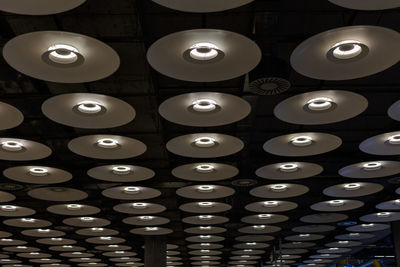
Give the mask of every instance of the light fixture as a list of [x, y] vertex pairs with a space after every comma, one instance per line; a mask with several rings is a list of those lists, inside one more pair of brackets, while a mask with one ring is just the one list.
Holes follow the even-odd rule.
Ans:
[[400, 134], [395, 134], [397, 135], [393, 135], [388, 138], [389, 145], [390, 144], [395, 145], [399, 145], [400, 143]]
[[199, 229], [202, 230], [211, 230], [211, 226], [200, 226]]
[[338, 241], [339, 244], [347, 244], [350, 242], [346, 240], [343, 241]]
[[212, 244], [208, 243], [200, 243], [200, 246], [210, 246]]
[[209, 112], [213, 111], [217, 108], [217, 104], [216, 101], [209, 99], [201, 99], [197, 100], [192, 103], [193, 109], [194, 110], [198, 112]]
[[276, 185], [271, 185], [270, 188], [273, 192], [283, 192], [287, 190], [288, 190], [288, 186], [284, 184], [274, 184]]
[[197, 191], [201, 192], [202, 193], [209, 193], [213, 191], [214, 191], [214, 186], [210, 185], [202, 185], [197, 187]]
[[109, 149], [113, 149], [118, 147], [118, 141], [114, 139], [110, 138], [102, 138], [97, 141], [97, 145], [102, 148]]
[[395, 201], [394, 199], [394, 204], [400, 206], [400, 199], [396, 199]]
[[103, 232], [104, 230], [104, 228], [96, 227], [91, 228], [91, 231], [94, 232]]
[[17, 210], [17, 206], [9, 205], [3, 205], [1, 207], [0, 205], [0, 209], [3, 211], [8, 212], [13, 212]]
[[52, 241], [61, 241], [64, 239], [62, 238], [51, 238]]
[[108, 241], [112, 240], [112, 237], [108, 236], [102, 236], [101, 235], [100, 240], [106, 240]]
[[359, 233], [349, 233], [349, 236], [356, 237], [354, 236], [358, 236], [361, 234]]
[[211, 60], [217, 57], [219, 53], [218, 54], [218, 50], [219, 50], [217, 46], [211, 43], [205, 42], [200, 42], [202, 43], [197, 43], [191, 46], [190, 49], [190, 57], [195, 60], [202, 61], [206, 61]]
[[115, 174], [120, 175], [126, 175], [130, 173], [131, 172], [131, 168], [127, 166], [116, 166], [112, 168], [112, 172]]
[[48, 233], [52, 230], [48, 229], [37, 229], [37, 232], [42, 233]]
[[94, 218], [92, 217], [81, 217], [80, 220], [84, 222], [93, 222], [94, 220]]
[[72, 64], [78, 61], [79, 57], [78, 58], [79, 53], [78, 49], [70, 45], [62, 44], [57, 44], [49, 47], [48, 50], [51, 53], [48, 53], [48, 58], [53, 62], [59, 64], [67, 65], [68, 64]]
[[151, 221], [155, 218], [152, 216], [141, 216], [138, 218], [142, 221]]
[[197, 147], [204, 148], [208, 148], [212, 147], [216, 145], [216, 140], [214, 138], [208, 137], [199, 137], [194, 140], [194, 142]]
[[279, 203], [278, 201], [264, 201], [263, 203], [263, 207], [264, 206], [269, 208], [278, 207]]
[[204, 173], [209, 173], [213, 172], [215, 168], [214, 167], [213, 165], [207, 164], [201, 164], [197, 166], [196, 165], [195, 169], [197, 172]]
[[312, 144], [313, 140], [311, 137], [307, 136], [299, 136], [292, 138], [289, 142], [295, 146], [304, 147], [304, 146], [308, 146]]
[[270, 214], [258, 214], [257, 217], [261, 219], [269, 219], [273, 216]]
[[123, 191], [125, 192], [123, 193], [130, 194], [136, 194], [140, 193], [140, 188], [138, 187], [124, 187]]
[[248, 243], [244, 243], [248, 246], [254, 246], [258, 244], [255, 242], [246, 242]]
[[382, 168], [382, 164], [379, 162], [369, 162], [364, 164], [363, 165], [363, 169], [367, 171], [371, 171], [378, 170]]
[[390, 217], [391, 213], [389, 212], [380, 212], [375, 215], [380, 218], [385, 218]]
[[365, 228], [369, 228], [374, 227], [375, 224], [371, 223], [369, 224], [361, 224], [361, 227]]
[[279, 170], [282, 172], [290, 173], [292, 172], [296, 172], [298, 169], [298, 165], [294, 163], [286, 163], [284, 164], [283, 164], [279, 166]]
[[204, 208], [209, 208], [213, 207], [213, 202], [199, 202], [198, 205], [199, 207]]
[[77, 210], [81, 210], [83, 206], [79, 204], [69, 204], [65, 206], [68, 208], [66, 209], [75, 211]]
[[211, 239], [211, 235], [200, 235], [199, 238], [204, 240], [205, 239]]
[[353, 59], [362, 54], [363, 50], [363, 45], [359, 41], [351, 40], [344, 40], [333, 45], [331, 49], [333, 57], [340, 60], [346, 60]]
[[299, 234], [299, 237], [302, 238], [306, 238], [310, 237], [310, 234]]
[[267, 227], [264, 225], [254, 225], [251, 227], [255, 230], [263, 230]]
[[350, 191], [357, 190], [361, 188], [361, 185], [358, 183], [348, 183], [350, 184], [345, 184], [344, 187], [345, 190]]
[[84, 101], [79, 103], [78, 103], [76, 107], [78, 111], [84, 114], [97, 114], [101, 112], [102, 110], [102, 105], [94, 101]]
[[36, 219], [32, 218], [21, 218], [22, 223], [23, 222], [29, 223], [33, 223], [37, 220]]
[[342, 200], [332, 200], [328, 202], [330, 206], [335, 207], [339, 207], [344, 205], [346, 203]]
[[209, 253], [211, 251], [209, 250], [202, 249], [201, 252], [202, 253]]
[[214, 217], [211, 215], [200, 215], [198, 216], [200, 220], [210, 220]]
[[29, 168], [29, 173], [30, 175], [39, 177], [48, 175], [48, 169], [39, 167]]
[[143, 203], [137, 202], [139, 203], [133, 203], [132, 206], [133, 208], [138, 209], [146, 209], [148, 205], [147, 203]]
[[308, 101], [307, 104], [307, 108], [312, 111], [325, 111], [330, 109], [333, 105], [333, 101], [331, 98], [325, 97], [317, 97], [319, 98], [314, 98]]
[[146, 226], [145, 231], [156, 231], [160, 228], [156, 227], [147, 227]]
[[21, 151], [23, 148], [23, 144], [21, 142], [13, 141], [5, 141], [1, 143], [3, 149], [7, 151], [14, 152]]

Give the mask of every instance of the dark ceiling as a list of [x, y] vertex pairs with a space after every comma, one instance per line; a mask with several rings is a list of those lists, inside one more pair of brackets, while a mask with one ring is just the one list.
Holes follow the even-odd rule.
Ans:
[[[322, 194], [322, 190], [328, 186], [351, 181], [338, 175], [338, 169], [350, 164], [378, 158], [361, 152], [358, 148], [359, 143], [370, 136], [399, 129], [399, 123], [387, 117], [387, 108], [399, 98], [399, 64], [381, 73], [362, 79], [332, 82], [309, 79], [291, 70], [286, 77], [293, 86], [282, 94], [270, 96], [259, 96], [245, 90], [245, 77], [214, 83], [194, 83], [175, 80], [162, 75], [151, 69], [146, 60], [146, 50], [156, 40], [168, 34], [187, 29], [208, 28], [223, 29], [239, 33], [257, 41], [265, 56], [282, 58], [288, 65], [291, 52], [300, 42], [313, 35], [326, 30], [343, 26], [368, 24], [382, 26], [400, 31], [399, 9], [380, 11], [355, 11], [337, 7], [324, 0], [258, 0], [249, 5], [229, 11], [206, 14], [198, 14], [173, 11], [146, 0], [88, 0], [85, 4], [69, 12], [51, 16], [26, 16], [2, 13], [0, 17], [0, 33], [2, 45], [16, 35], [35, 31], [58, 30], [80, 33], [96, 38], [108, 44], [117, 51], [121, 59], [121, 66], [115, 74], [103, 80], [84, 84], [64, 84], [45, 82], [28, 77], [15, 71], [2, 60], [0, 70], [1, 100], [15, 106], [23, 112], [25, 120], [19, 127], [2, 132], [2, 136], [22, 138], [37, 141], [47, 145], [53, 150], [53, 155], [36, 163], [56, 167], [70, 171], [75, 178], [61, 186], [78, 188], [89, 193], [89, 197], [83, 203], [101, 207], [102, 212], [95, 216], [106, 218], [113, 222], [109, 227], [120, 231], [120, 235], [142, 256], [143, 237], [129, 234], [130, 226], [121, 222], [126, 216], [113, 211], [112, 207], [120, 202], [101, 196], [101, 190], [117, 184], [102, 183], [87, 176], [86, 171], [93, 167], [111, 163], [105, 160], [96, 160], [79, 156], [68, 150], [67, 144], [72, 138], [95, 133], [114, 134], [136, 138], [149, 146], [146, 153], [134, 159], [118, 161], [147, 167], [157, 172], [154, 178], [137, 184], [162, 190], [162, 196], [152, 201], [166, 206], [168, 210], [160, 215], [172, 220], [166, 227], [173, 229], [174, 233], [168, 236], [168, 243], [178, 245], [186, 267], [190, 264], [184, 229], [191, 226], [181, 222], [182, 218], [191, 215], [178, 209], [179, 205], [191, 200], [178, 197], [175, 193], [176, 189], [192, 183], [171, 176], [171, 169], [194, 160], [174, 155], [166, 151], [166, 142], [176, 136], [197, 132], [210, 132], [225, 133], [239, 137], [245, 144], [245, 149], [233, 156], [219, 158], [214, 161], [232, 164], [240, 169], [240, 174], [233, 179], [216, 183], [236, 188], [236, 195], [222, 200], [235, 207], [224, 215], [230, 218], [225, 236], [223, 262], [228, 261], [235, 237], [239, 235], [237, 229], [245, 225], [239, 219], [252, 213], [243, 209], [246, 204], [260, 200], [250, 196], [249, 191], [253, 186], [236, 186], [231, 183], [241, 179], [251, 179], [258, 185], [276, 182], [255, 177], [254, 171], [263, 165], [285, 161], [285, 158], [266, 153], [262, 148], [263, 143], [273, 137], [289, 133], [305, 131], [327, 132], [339, 136], [344, 144], [336, 150], [322, 155], [307, 157], [307, 161], [317, 163], [324, 167], [324, 172], [318, 176], [294, 182], [310, 187], [310, 193], [289, 200], [299, 203], [298, 209], [283, 213], [291, 219], [278, 225], [284, 229], [274, 234], [276, 238], [271, 244], [278, 244], [280, 238], [293, 234], [291, 228], [304, 224], [299, 221], [300, 216], [316, 213], [308, 207], [314, 203], [330, 199]], [[101, 131], [72, 128], [51, 122], [41, 112], [41, 104], [51, 96], [72, 92], [89, 92], [115, 96], [131, 104], [136, 110], [137, 116], [133, 122], [121, 127]], [[247, 100], [252, 105], [252, 114], [247, 118], [234, 125], [206, 128], [186, 127], [171, 123], [161, 118], [157, 111], [159, 104], [167, 98], [184, 93], [197, 91], [214, 91], [235, 94]], [[365, 96], [369, 102], [369, 108], [358, 117], [343, 122], [325, 125], [311, 126], [295, 125], [282, 122], [273, 115], [273, 108], [284, 99], [300, 93], [323, 89], [336, 89], [353, 91]], [[64, 216], [55, 216], [46, 212], [46, 207], [52, 204], [30, 198], [26, 193], [37, 185], [19, 184], [2, 176], [0, 188], [18, 196], [14, 204], [34, 208], [37, 212], [34, 218], [43, 218], [53, 222], [53, 228], [68, 231], [67, 237], [75, 239], [90, 251], [94, 251], [94, 245], [85, 243], [85, 237], [75, 234], [76, 229], [63, 227]], [[390, 183], [390, 177], [370, 180], [386, 187], [379, 193], [358, 199], [366, 203], [364, 207], [346, 213], [351, 221], [357, 221], [360, 216], [375, 212], [375, 204], [395, 198], [396, 182]], [[390, 239], [386, 238], [373, 247], [365, 246], [362, 251], [352, 251], [360, 257], [369, 257], [371, 252], [379, 249], [379, 253], [391, 253]], [[14, 233], [13, 238], [27, 240], [30, 245], [39, 247], [46, 253], [48, 247], [36, 243], [35, 239], [22, 235], [19, 228], [10, 227], [3, 224], [0, 229]], [[303, 261], [326, 243], [334, 240], [334, 236], [346, 232], [344, 227], [338, 226], [335, 231], [328, 233], [309, 254], [303, 255]], [[0, 165], [1, 169], [30, 163], [2, 161]], [[385, 156], [378, 159], [397, 160], [395, 156]], [[107, 257], [95, 254], [109, 264]], [[269, 250], [263, 257], [267, 260], [270, 254]], [[51, 251], [56, 258], [63, 258]], [[387, 237], [387, 232], [380, 237]]]

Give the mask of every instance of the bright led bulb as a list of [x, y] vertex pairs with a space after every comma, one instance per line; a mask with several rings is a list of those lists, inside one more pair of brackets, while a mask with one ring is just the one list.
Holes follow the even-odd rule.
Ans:
[[308, 146], [312, 144], [313, 139], [311, 137], [307, 136], [299, 136], [292, 138], [290, 142], [295, 146], [299, 146], [300, 147], [304, 146]]
[[146, 209], [148, 205], [145, 203], [133, 203], [132, 206], [133, 208], [138, 209]]
[[302, 238], [306, 238], [310, 237], [310, 234], [299, 234], [299, 237]]
[[36, 219], [32, 218], [22, 218], [21, 221], [24, 222], [29, 223], [33, 223], [37, 220]]
[[156, 227], [146, 227], [145, 230], [148, 231], [156, 231], [160, 228]]
[[102, 148], [110, 149], [117, 148], [118, 146], [118, 141], [110, 138], [102, 138], [104, 139], [100, 139], [97, 141], [97, 145]]
[[125, 175], [130, 173], [131, 172], [131, 168], [127, 166], [116, 166], [112, 168], [112, 172], [115, 174], [120, 175]]
[[55, 44], [57, 45], [50, 46], [47, 51], [52, 51], [49, 55], [49, 59], [54, 62], [60, 64], [70, 64], [76, 62], [78, 59], [78, 55], [76, 54], [80, 52], [74, 47], [69, 45], [63, 44]]
[[271, 185], [270, 188], [273, 192], [283, 192], [287, 190], [288, 190], [288, 186], [284, 184], [274, 184], [276, 185]]
[[374, 227], [375, 224], [371, 223], [369, 224], [361, 224], [361, 227], [365, 228], [369, 228]]
[[140, 188], [138, 187], [126, 187], [123, 189], [124, 193], [129, 194], [136, 194], [140, 193]]
[[211, 215], [200, 215], [199, 218], [201, 220], [210, 220], [214, 217]]
[[397, 135], [390, 136], [388, 139], [389, 144], [395, 145], [399, 145], [400, 143], [400, 134], [395, 134]]
[[333, 45], [332, 48], [334, 48], [333, 52], [333, 56], [338, 59], [342, 59], [342, 60], [346, 59], [350, 59], [354, 58], [358, 56], [362, 53], [362, 48], [360, 44], [362, 44], [360, 42], [352, 40], [344, 40]]
[[2, 205], [1, 207], [0, 205], [0, 209], [3, 211], [8, 212], [12, 212], [17, 210], [17, 207], [12, 205]]
[[322, 111], [330, 109], [332, 106], [333, 99], [326, 97], [319, 97], [310, 100], [307, 102], [307, 106], [310, 110], [315, 111]]
[[217, 102], [210, 99], [200, 99], [198, 100], [197, 100], [192, 103], [193, 107], [194, 110], [198, 112], [210, 112], [215, 110], [217, 106]]
[[200, 42], [202, 43], [197, 43], [191, 46], [190, 57], [196, 60], [204, 61], [213, 59], [218, 56], [218, 48], [215, 44], [204, 42]]
[[369, 171], [378, 170], [382, 168], [382, 164], [379, 162], [371, 162], [363, 164], [363, 169], [367, 171]]
[[396, 199], [395, 201], [394, 199], [394, 204], [400, 206], [400, 199]]
[[37, 232], [42, 233], [48, 233], [52, 230], [48, 229], [38, 229]]
[[258, 214], [257, 217], [261, 219], [269, 219], [273, 216], [270, 214]]
[[200, 202], [199, 201], [198, 206], [204, 208], [209, 208], [213, 207], [213, 203], [211, 202]]
[[298, 170], [298, 165], [294, 163], [285, 163], [287, 164], [283, 164], [279, 166], [279, 170], [282, 172], [286, 172], [289, 173], [294, 172]]
[[262, 230], [266, 228], [266, 226], [264, 225], [254, 225], [251, 227], [255, 230]]
[[380, 212], [376, 214], [378, 216], [376, 217], [385, 218], [390, 217], [391, 213], [389, 212]]
[[13, 141], [5, 141], [1, 143], [3, 149], [7, 151], [15, 152], [20, 151], [23, 149], [23, 144], [21, 142]]
[[361, 188], [361, 185], [358, 183], [348, 183], [350, 184], [345, 184], [344, 187], [344, 189], [348, 191], [357, 190]]
[[197, 147], [204, 148], [208, 148], [212, 147], [216, 145], [216, 140], [214, 138], [208, 137], [200, 137], [195, 139], [194, 142]]
[[278, 201], [264, 201], [263, 203], [263, 207], [264, 206], [269, 208], [278, 207], [279, 204]]
[[202, 193], [209, 193], [213, 191], [214, 191], [214, 186], [208, 185], [201, 185], [203, 186], [199, 186], [197, 187], [197, 191], [198, 191]]
[[92, 217], [81, 217], [80, 220], [84, 222], [93, 222], [94, 220], [94, 218]]
[[202, 239], [211, 239], [211, 235], [200, 235], [199, 238]]
[[112, 240], [112, 237], [107, 236], [104, 236], [100, 237], [100, 240], [105, 240], [109, 241]]
[[30, 168], [29, 170], [29, 174], [33, 176], [39, 176], [37, 177], [46, 176], [48, 174], [48, 170], [45, 168], [37, 167], [33, 167], [35, 168]]
[[214, 166], [213, 166], [209, 164], [201, 164], [197, 166], [196, 165], [195, 169], [197, 172], [204, 173], [210, 173], [214, 171]]
[[344, 205], [346, 203], [342, 200], [332, 200], [328, 202], [330, 206], [335, 207], [339, 207]]
[[211, 226], [200, 226], [199, 229], [202, 230], [211, 230], [212, 229]]
[[79, 204], [69, 204], [66, 206], [68, 210], [72, 210], [75, 211], [77, 210], [81, 210], [83, 206]]
[[102, 111], [102, 106], [98, 103], [94, 101], [84, 101], [79, 103], [78, 102], [77, 107], [78, 111], [85, 114], [96, 114]]
[[104, 230], [104, 228], [94, 227], [90, 229], [92, 230], [90, 231], [97, 232], [103, 232]]

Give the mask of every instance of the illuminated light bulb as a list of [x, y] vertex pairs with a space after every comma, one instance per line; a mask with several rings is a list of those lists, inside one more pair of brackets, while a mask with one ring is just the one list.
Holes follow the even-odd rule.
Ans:
[[125, 254], [127, 252], [123, 251], [115, 251], [116, 254]]
[[129, 194], [136, 194], [140, 193], [140, 188], [138, 187], [126, 187], [123, 189], [124, 193]]
[[201, 253], [209, 253], [211, 251], [209, 250], [203, 250], [205, 249], [201, 250]]
[[29, 223], [33, 223], [37, 220], [36, 219], [32, 218], [22, 218], [21, 221], [24, 222]]
[[209, 193], [214, 191], [214, 186], [210, 185], [202, 185], [197, 187], [197, 191], [198, 191], [202, 193]]
[[200, 246], [210, 246], [212, 244], [208, 243], [200, 243]]
[[339, 207], [344, 205], [346, 203], [342, 200], [332, 200], [328, 202], [330, 206], [335, 207]]
[[210, 60], [216, 58], [218, 55], [218, 47], [215, 45], [211, 43], [205, 42], [200, 42], [202, 43], [197, 43], [191, 46], [190, 49], [190, 56], [191, 58], [196, 60], [203, 61]]
[[87, 114], [96, 114], [102, 111], [102, 106], [98, 103], [94, 101], [84, 101], [77, 104], [77, 110], [82, 113]]
[[396, 199], [395, 201], [394, 199], [394, 204], [397, 205], [399, 205], [400, 207], [400, 199]]
[[102, 148], [109, 149], [113, 149], [118, 147], [118, 141], [114, 139], [108, 138], [102, 138], [97, 141], [97, 145]]
[[79, 204], [69, 204], [66, 206], [68, 210], [72, 210], [75, 211], [77, 210], [81, 210], [83, 206]]
[[350, 233], [349, 236], [359, 236], [361, 234], [359, 233]]
[[211, 230], [211, 226], [200, 226], [199, 229], [202, 230]]
[[399, 145], [400, 143], [400, 134], [395, 134], [397, 135], [390, 136], [388, 139], [389, 144], [395, 145]]
[[48, 229], [38, 229], [37, 231], [40, 233], [48, 233], [52, 230]]
[[299, 234], [299, 237], [302, 238], [306, 238], [310, 237], [310, 234]]
[[52, 241], [61, 241], [64, 239], [62, 238], [51, 238]]
[[266, 226], [264, 225], [254, 225], [251, 227], [255, 230], [262, 230], [266, 228]]
[[254, 246], [258, 244], [255, 242], [247, 242], [246, 245], [249, 246]]
[[298, 165], [294, 163], [285, 163], [287, 164], [283, 164], [279, 166], [279, 170], [282, 172], [284, 172], [289, 173], [294, 172], [298, 170]]
[[287, 190], [288, 188], [288, 186], [284, 184], [274, 184], [276, 185], [271, 185], [270, 188], [273, 192], [283, 192]]
[[2, 238], [1, 240], [0, 238], [1, 241], [6, 242], [11, 242], [14, 240], [12, 239]]
[[112, 172], [115, 174], [120, 175], [125, 175], [130, 173], [131, 172], [131, 168], [127, 166], [116, 166], [112, 168]]
[[269, 219], [273, 216], [270, 214], [258, 214], [257, 217], [261, 219]]
[[14, 152], [21, 151], [23, 148], [23, 144], [21, 142], [13, 141], [5, 141], [1, 143], [3, 149], [7, 151]]
[[371, 162], [363, 164], [363, 169], [367, 171], [371, 171], [378, 170], [382, 168], [382, 164], [379, 162]]
[[109, 241], [112, 240], [112, 237], [107, 236], [104, 236], [100, 237], [100, 240], [105, 240]]
[[9, 205], [2, 205], [1, 207], [0, 205], [0, 209], [3, 211], [8, 212], [12, 212], [17, 210], [17, 206]]
[[93, 222], [95, 219], [92, 217], [81, 217], [80, 220], [84, 222]]
[[140, 216], [139, 219], [143, 221], [150, 221], [154, 219], [154, 217], [152, 216]]
[[[69, 245], [63, 245], [62, 248], [66, 248], [69, 249], [74, 247], [70, 245]], [[73, 252], [73, 254], [83, 254], [80, 252]]]
[[333, 52], [333, 56], [338, 59], [345, 60], [354, 58], [358, 56], [362, 53], [363, 49], [360, 42], [359, 41], [349, 40], [344, 40], [333, 45], [332, 48], [334, 48]]
[[376, 214], [378, 216], [376, 217], [385, 218], [390, 217], [391, 213], [389, 212], [380, 212]]
[[326, 97], [319, 97], [310, 100], [307, 102], [307, 106], [310, 110], [315, 111], [324, 111], [330, 109], [332, 106], [333, 99]]
[[295, 146], [304, 147], [304, 146], [308, 146], [312, 144], [313, 140], [311, 137], [307, 136], [298, 136], [293, 138], [289, 141]]
[[215, 168], [213, 168], [215, 167], [209, 164], [201, 164], [197, 166], [196, 165], [195, 169], [197, 172], [204, 173], [209, 173], [213, 172]]
[[210, 112], [215, 110], [217, 106], [217, 104], [214, 100], [208, 99], [201, 99], [197, 100], [192, 103], [193, 107], [194, 110], [198, 112]]
[[278, 201], [264, 201], [263, 204], [263, 206], [271, 208], [276, 207], [278, 207], [279, 203]]
[[32, 168], [29, 169], [29, 174], [33, 176], [37, 176], [39, 177], [48, 175], [48, 169], [44, 168], [36, 167]]
[[100, 232], [104, 231], [104, 228], [94, 227], [90, 229], [92, 230], [90, 231], [96, 232]]
[[78, 59], [78, 55], [76, 55], [80, 52], [74, 47], [70, 45], [62, 44], [55, 44], [57, 45], [50, 46], [47, 51], [52, 51], [49, 55], [49, 59], [54, 62], [60, 64], [70, 64], [75, 63]]
[[361, 188], [361, 185], [358, 183], [349, 183], [351, 184], [346, 184], [344, 185], [344, 189], [348, 191], [357, 190]]
[[202, 215], [198, 216], [200, 220], [210, 220], [214, 217], [211, 215]]
[[211, 239], [211, 235], [200, 235], [199, 238], [202, 239]]
[[147, 227], [146, 226], [145, 231], [156, 231], [160, 228], [156, 227]]
[[133, 208], [138, 209], [145, 209], [149, 206], [148, 205], [147, 203], [133, 203], [132, 206]]
[[344, 240], [346, 241], [338, 241], [339, 244], [347, 244], [350, 242], [348, 241]]
[[212, 147], [216, 145], [216, 140], [214, 138], [208, 137], [200, 137], [195, 139], [194, 142], [197, 147], [204, 148], [208, 148]]
[[198, 205], [199, 207], [204, 208], [209, 208], [213, 207], [213, 202], [199, 202]]

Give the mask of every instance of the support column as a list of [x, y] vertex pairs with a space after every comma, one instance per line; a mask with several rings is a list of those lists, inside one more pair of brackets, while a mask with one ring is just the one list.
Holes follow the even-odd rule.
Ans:
[[394, 248], [396, 259], [396, 266], [399, 267], [400, 267], [400, 221], [396, 221], [391, 223], [391, 227], [392, 237]]
[[166, 237], [164, 236], [145, 236], [144, 241], [145, 239], [144, 259], [145, 267], [166, 267], [166, 261], [167, 263], [166, 256], [167, 246], [166, 241]]

